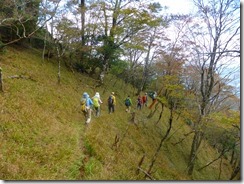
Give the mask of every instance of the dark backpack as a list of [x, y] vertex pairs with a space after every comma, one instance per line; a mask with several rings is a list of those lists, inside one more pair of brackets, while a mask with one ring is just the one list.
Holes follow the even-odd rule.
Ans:
[[108, 100], [108, 104], [111, 105], [113, 104], [113, 100], [112, 96], [109, 96]]
[[130, 99], [128, 97], [125, 101], [125, 105], [128, 106], [132, 105], [130, 103]]
[[154, 99], [155, 97], [155, 92], [149, 92], [148, 95], [150, 98]]
[[142, 98], [138, 98], [137, 100], [138, 104], [142, 104]]

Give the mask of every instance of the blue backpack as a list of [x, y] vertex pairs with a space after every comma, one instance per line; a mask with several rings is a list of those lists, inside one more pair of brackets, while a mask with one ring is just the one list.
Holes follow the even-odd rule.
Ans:
[[129, 98], [126, 98], [125, 103], [126, 106], [130, 106], [131, 105], [130, 100]]

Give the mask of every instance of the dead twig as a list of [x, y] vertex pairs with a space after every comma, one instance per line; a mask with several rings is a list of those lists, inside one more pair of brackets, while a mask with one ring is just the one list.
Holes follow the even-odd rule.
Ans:
[[145, 154], [143, 154], [142, 158], [141, 158], [139, 163], [138, 166], [137, 170], [136, 171], [137, 176], [138, 175], [140, 170], [138, 169], [142, 167], [141, 166], [144, 160], [145, 156]]
[[193, 133], [195, 131], [192, 131], [183, 135], [186, 137], [180, 139], [178, 142], [174, 143], [171, 144], [174, 145], [174, 146], [178, 144], [183, 142], [187, 137], [189, 135]]
[[7, 78], [14, 79], [26, 79], [31, 80], [36, 82], [37, 81], [30, 76], [18, 75], [12, 75], [14, 76], [10, 76]]
[[112, 146], [112, 150], [115, 146], [116, 149], [114, 150], [118, 150], [118, 149], [122, 143], [127, 133], [128, 133], [129, 125], [128, 125], [125, 131], [121, 137], [118, 135], [115, 136], [115, 140], [113, 145]]
[[146, 176], [152, 180], [155, 180], [151, 175], [142, 169], [143, 168], [138, 167], [137, 169], [145, 174]]
[[240, 127], [238, 125], [234, 124], [231, 125], [236, 128], [240, 131]]
[[120, 137], [116, 134], [114, 142], [113, 146], [112, 144], [112, 149], [115, 147], [117, 151], [119, 140], [120, 142]]
[[205, 168], [207, 167], [216, 161], [223, 158], [221, 157], [231, 149], [223, 149], [217, 158], [216, 158], [208, 163], [204, 166], [198, 169], [198, 171], [200, 171]]
[[138, 123], [138, 119], [137, 122], [135, 117], [137, 117], [135, 115], [137, 114], [134, 112], [131, 113], [132, 116], [130, 120], [128, 121], [131, 123], [136, 126], [137, 131], [139, 128], [137, 124]]
[[130, 120], [130, 122], [135, 123], [135, 112], [132, 112], [131, 114], [132, 116]]

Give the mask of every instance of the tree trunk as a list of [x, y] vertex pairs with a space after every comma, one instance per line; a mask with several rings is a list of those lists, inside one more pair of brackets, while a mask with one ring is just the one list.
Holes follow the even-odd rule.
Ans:
[[80, 9], [81, 13], [81, 48], [80, 59], [81, 65], [83, 61], [84, 63], [85, 57], [84, 47], [85, 45], [85, 0], [81, 0], [80, 8], [82, 9]]
[[[45, 32], [44, 43], [42, 55], [42, 59], [44, 62], [45, 57], [46, 47], [47, 33], [48, 33], [47, 23], [45, 23], [45, 27], [46, 31]], [[47, 0], [45, 2], [45, 6], [47, 6]], [[46, 15], [45, 13], [44, 18], [46, 21]]]
[[192, 175], [194, 168], [194, 164], [196, 155], [196, 151], [197, 137], [197, 133], [195, 133], [194, 136], [191, 148], [190, 159], [188, 166], [188, 175]]
[[3, 79], [2, 74], [2, 68], [0, 66], [0, 92], [3, 92], [3, 80], [2, 77]]
[[84, 37], [85, 33], [85, 0], [81, 0], [81, 34], [82, 42], [81, 40], [82, 46], [82, 48], [85, 44], [85, 35]]
[[[45, 57], [46, 47], [47, 33], [48, 33], [47, 28], [47, 24], [46, 27], [46, 31], [44, 39], [44, 43], [42, 55], [42, 59], [44, 62]], [[49, 60], [49, 56], [48, 54], [48, 58]]]
[[221, 157], [220, 165], [219, 170], [219, 174], [218, 179], [219, 181], [221, 176], [222, 170], [222, 159], [224, 158]]
[[57, 55], [58, 62], [58, 84], [62, 83], [61, 82], [61, 56], [58, 43], [57, 43], [56, 47], [57, 51], [57, 52], [58, 57]]
[[203, 136], [203, 132], [201, 130], [201, 126], [200, 128], [201, 122], [201, 120], [199, 120], [195, 128], [195, 132], [191, 148], [190, 157], [188, 165], [188, 175], [192, 175], [194, 169], [195, 161], [197, 157], [197, 152], [199, 147], [200, 147]]
[[[151, 163], [147, 172], [149, 174], [151, 173], [152, 167], [153, 167], [158, 155], [160, 150], [162, 146], [164, 141], [165, 141], [169, 134], [172, 127], [173, 117], [173, 109], [170, 109], [170, 115], [169, 122], [169, 126], [165, 135], [161, 140], [159, 145], [152, 159]], [[147, 177], [147, 175], [144, 176]]]
[[158, 124], [162, 117], [162, 116], [164, 109], [164, 104], [162, 102], [161, 107], [162, 105], [162, 109], [160, 113], [158, 121], [155, 123]]
[[230, 164], [233, 165], [235, 153], [234, 148], [232, 151], [231, 157]]
[[233, 180], [237, 175], [240, 171], [240, 161], [238, 165], [236, 168], [235, 168], [230, 178], [230, 180]]
[[58, 58], [58, 84], [62, 83], [61, 82], [61, 64], [59, 56]]
[[147, 83], [149, 75], [149, 70], [150, 60], [150, 56], [151, 50], [155, 37], [155, 33], [156, 29], [155, 28], [154, 33], [150, 38], [150, 40], [147, 50], [147, 54], [145, 60], [144, 69], [143, 73], [142, 80], [140, 87], [138, 89], [138, 94], [144, 90], [145, 86]]

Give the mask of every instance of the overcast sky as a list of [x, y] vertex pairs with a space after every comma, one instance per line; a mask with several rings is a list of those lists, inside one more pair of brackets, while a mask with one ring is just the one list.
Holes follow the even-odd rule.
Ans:
[[[192, 13], [194, 11], [194, 7], [193, 0], [154, 0], [157, 2], [161, 2], [159, 3], [163, 6], [167, 6], [168, 8], [167, 13], [179, 14], [183, 14]], [[240, 0], [240, 1], [242, 5], [244, 0]]]
[[160, 2], [162, 6], [167, 6], [168, 8], [167, 12], [169, 13], [178, 14], [187, 14], [193, 11], [194, 10], [194, 6], [192, 0], [158, 0], [158, 2]]
[[[159, 3], [163, 6], [167, 6], [168, 8], [166, 12], [166, 13], [173, 14], [186, 14], [196, 12], [196, 8], [193, 3], [193, 0], [154, 0], [157, 2], [161, 2]], [[240, 70], [239, 70], [232, 76], [236, 79], [233, 81], [233, 85], [237, 88], [240, 88]], [[240, 67], [240, 58], [234, 58], [236, 59], [232, 61], [232, 67]], [[244, 0], [240, 0], [240, 1], [243, 6], [243, 2]], [[195, 7], [195, 11], [194, 9]], [[237, 91], [239, 91], [240, 89]]]

